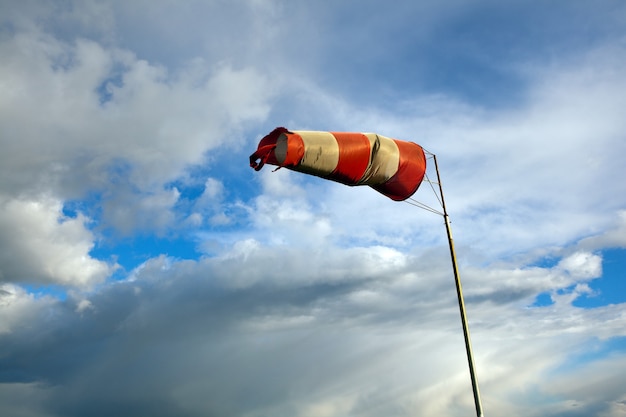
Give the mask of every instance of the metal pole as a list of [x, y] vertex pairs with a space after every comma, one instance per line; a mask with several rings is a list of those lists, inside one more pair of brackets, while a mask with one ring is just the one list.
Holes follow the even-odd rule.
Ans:
[[443, 215], [447, 233], [453, 269], [461, 318], [468, 361], [477, 417], [483, 417], [483, 412], [479, 389], [477, 381], [470, 338], [469, 329], [467, 321], [461, 283], [456, 258], [450, 223], [445, 204], [441, 179], [439, 173], [436, 156], [433, 155], [440, 193], [443, 211]]

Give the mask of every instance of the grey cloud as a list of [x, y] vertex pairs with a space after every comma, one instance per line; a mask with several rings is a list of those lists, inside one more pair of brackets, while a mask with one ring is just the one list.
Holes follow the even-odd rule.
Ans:
[[[335, 282], [325, 280], [323, 271], [330, 266], [323, 264], [307, 274], [320, 278], [304, 280], [293, 271], [290, 282], [273, 279], [260, 259], [251, 258], [239, 264], [259, 267], [256, 272], [270, 279], [243, 286], [230, 282], [229, 268], [219, 273], [214, 261], [174, 263], [168, 266], [164, 259], [155, 259], [138, 271], [133, 280], [106, 286], [89, 298], [94, 307], [77, 314], [74, 300], [58, 302], [39, 315], [36, 326], [18, 327], [2, 337], [2, 379], [5, 383], [44, 382], [42, 390], [54, 392], [47, 407], [65, 415], [84, 415], [90, 404], [123, 414], [150, 405], [145, 402], [156, 394], [162, 403], [162, 412], [171, 415], [178, 407], [193, 416], [213, 411], [220, 415], [234, 415], [284, 404], [285, 399], [293, 395], [295, 400], [318, 390], [317, 385], [343, 373], [354, 383], [362, 362], [385, 356], [383, 347], [397, 345], [397, 329], [425, 321], [418, 308], [408, 320], [400, 317], [415, 307], [404, 302], [400, 293], [393, 297], [397, 306], [360, 307], [351, 297], [364, 290], [377, 294], [379, 285], [373, 279], [377, 272], [355, 271], [355, 278]], [[191, 412], [179, 399], [187, 398], [193, 403]], [[273, 383], [263, 386], [258, 383], [268, 376]], [[371, 339], [366, 329], [382, 334]], [[388, 331], [378, 327], [382, 324], [390, 327]], [[386, 277], [390, 285], [397, 280]]]
[[[453, 282], [444, 246], [441, 252], [390, 264], [367, 262], [368, 252], [376, 253], [376, 247], [362, 250], [329, 248], [328, 253], [312, 263], [307, 249], [286, 249], [283, 257], [270, 257], [261, 245], [255, 249], [197, 261], [175, 261], [164, 257], [153, 259], [136, 270], [130, 280], [110, 284], [87, 296], [93, 308], [76, 312], [77, 298], [54, 302], [1, 337], [1, 377], [5, 384], [35, 383], [45, 411], [71, 416], [87, 415], [97, 405], [101, 410], [127, 416], [158, 405], [157, 415], [295, 415], [326, 409], [345, 415], [374, 415], [381, 411], [403, 416], [409, 406], [435, 413], [457, 409], [459, 414], [472, 408]], [[565, 303], [542, 309], [511, 308], [511, 303], [476, 304], [470, 297], [468, 303], [479, 369], [486, 398], [524, 390], [541, 371], [559, 365], [566, 352], [592, 335], [617, 334], [606, 326], [619, 327], [619, 307], [596, 310], [594, 317]], [[440, 405], [426, 392], [441, 383], [453, 392], [454, 404]], [[526, 372], [502, 375], [503, 368], [520, 360], [526, 361]], [[352, 272], [335, 274], [346, 267]], [[540, 385], [546, 390], [551, 378]], [[576, 395], [565, 385], [563, 391]]]

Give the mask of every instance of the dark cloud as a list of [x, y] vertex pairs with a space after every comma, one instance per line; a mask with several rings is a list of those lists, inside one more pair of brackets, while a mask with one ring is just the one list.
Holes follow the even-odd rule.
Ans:
[[[215, 272], [221, 261], [182, 262], [169, 264], [163, 257], [153, 260], [137, 271], [134, 280], [106, 285], [89, 297], [90, 307], [77, 311], [77, 300], [57, 301], [44, 310], [27, 326], [21, 326], [1, 336], [0, 377], [4, 384], [37, 382], [52, 393], [45, 406], [54, 413], [71, 416], [113, 414], [134, 416], [139, 410], [161, 415], [238, 415], [258, 408], [265, 409], [284, 404], [285, 399], [321, 395], [324, 384], [352, 381], [360, 372], [370, 372], [368, 362], [393, 354], [394, 349], [404, 349], [397, 339], [404, 329], [434, 326], [426, 314], [432, 307], [422, 294], [412, 292], [394, 293], [391, 288], [406, 271], [401, 267], [390, 274], [364, 270], [355, 265], [354, 278], [328, 281], [323, 272], [332, 269], [332, 264], [321, 264], [304, 279], [295, 272], [289, 282], [278, 279], [254, 258], [238, 262], [245, 270], [246, 264], [257, 266], [258, 281], [232, 283], [227, 273]], [[357, 298], [364, 293], [375, 297], [387, 293], [383, 302], [364, 304]], [[192, 408], [187, 406], [180, 396], [191, 396]]]

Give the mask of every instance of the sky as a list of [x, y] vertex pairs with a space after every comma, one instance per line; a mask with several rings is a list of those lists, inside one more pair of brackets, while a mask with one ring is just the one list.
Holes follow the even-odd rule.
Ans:
[[[393, 202], [367, 187], [350, 187], [283, 169], [250, 170], [248, 158], [263, 136], [279, 125], [294, 130], [369, 132], [418, 143], [437, 157], [454, 237], [485, 416], [626, 417], [626, 127], [626, 5], [623, 1], [367, 0], [192, 0], [186, 1], [0, 0], [0, 415], [19, 417], [175, 416], [268, 417], [468, 416], [475, 412], [443, 217], [402, 202]], [[412, 197], [431, 206], [437, 202], [427, 182]], [[437, 178], [429, 162], [428, 177]]]

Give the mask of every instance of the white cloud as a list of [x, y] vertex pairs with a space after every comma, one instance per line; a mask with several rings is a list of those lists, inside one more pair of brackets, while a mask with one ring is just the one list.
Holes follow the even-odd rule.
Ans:
[[161, 234], [168, 230], [174, 223], [176, 219], [173, 209], [178, 200], [180, 194], [176, 188], [150, 193], [142, 193], [130, 192], [124, 193], [120, 187], [112, 198], [106, 200], [103, 205], [104, 213], [104, 222], [124, 234], [129, 234], [135, 231], [148, 231]]
[[77, 304], [75, 311], [78, 313], [82, 313], [88, 310], [93, 309], [93, 305], [90, 300], [86, 299], [80, 299]]
[[589, 364], [584, 364], [577, 369], [574, 378], [571, 372], [565, 372], [554, 380], [546, 389], [547, 393], [559, 399], [559, 407], [566, 413], [568, 408], [575, 407], [579, 409], [579, 414], [618, 417], [624, 415], [624, 396], [622, 386], [623, 382], [620, 371], [626, 364], [626, 357], [621, 356], [597, 360]]
[[580, 279], [599, 278], [602, 273], [602, 259], [600, 256], [589, 253], [581, 252], [577, 252], [561, 260], [558, 265], [558, 268], [562, 269], [567, 273], [575, 278]]
[[205, 183], [205, 188], [201, 198], [205, 198], [210, 201], [211, 200], [220, 200], [223, 198], [224, 188], [223, 183], [216, 179], [212, 178], [208, 178]]
[[1, 85], [0, 122], [3, 127], [3, 152], [0, 158], [0, 184], [5, 194], [40, 194], [44, 191], [60, 199], [84, 197], [87, 192], [100, 192], [106, 199], [104, 218], [114, 220], [109, 226], [121, 226], [125, 232], [139, 218], [129, 218], [126, 223], [121, 220], [118, 211], [127, 209], [117, 204], [124, 200], [124, 206], [142, 206], [155, 195], [164, 195], [163, 185], [182, 175], [185, 167], [205, 161], [207, 151], [220, 145], [237, 147], [236, 134], [249, 121], [263, 119], [269, 110], [266, 102], [272, 94], [268, 80], [251, 68], [235, 69], [228, 65], [195, 60], [188, 67], [177, 72], [138, 58], [131, 52], [82, 39], [66, 43], [40, 31], [33, 30], [4, 37], [0, 43], [0, 51], [5, 58], [0, 66]]
[[61, 202], [53, 198], [44, 196], [37, 200], [17, 200], [4, 197], [0, 202], [0, 227], [3, 231], [0, 240], [0, 278], [6, 282], [21, 282], [45, 284], [60, 284], [74, 286], [86, 286], [101, 282], [113, 271], [113, 265], [94, 259], [88, 254], [94, 245], [94, 235], [85, 227], [89, 220], [80, 214], [75, 218], [68, 218], [63, 215]]
[[216, 226], [221, 226], [231, 224], [232, 218], [226, 212], [227, 208], [224, 201], [227, 196], [223, 182], [214, 178], [209, 178], [205, 181], [203, 193], [195, 200], [193, 209], [195, 210], [195, 220], [199, 220], [198, 226], [202, 225], [202, 219], [207, 218], [209, 225]]
[[29, 293], [18, 285], [3, 283], [0, 286], [0, 335], [10, 333], [17, 329], [22, 329], [34, 320], [48, 309], [52, 309], [57, 301], [51, 297], [36, 298], [33, 294]]
[[345, 396], [339, 396], [335, 398], [326, 398], [318, 402], [307, 405], [298, 413], [298, 416], [303, 417], [330, 417], [338, 415], [345, 415], [352, 410], [356, 402], [356, 395], [347, 395]]
[[608, 229], [600, 235], [595, 236], [591, 236], [580, 241], [579, 245], [581, 249], [592, 250], [597, 250], [603, 248], [622, 248], [626, 247], [626, 210], [620, 210], [617, 214], [615, 221], [611, 223]]

